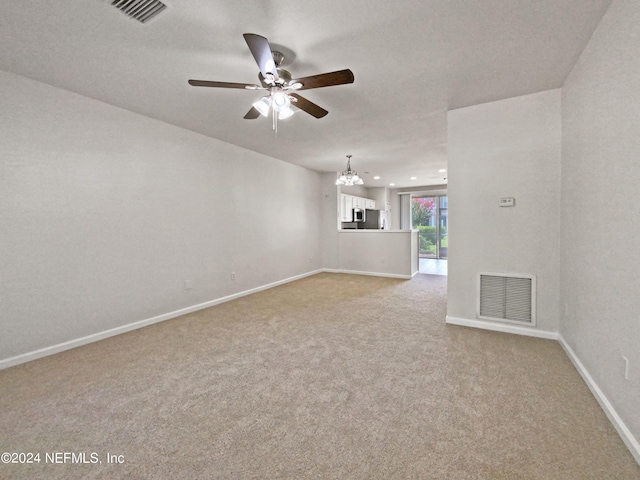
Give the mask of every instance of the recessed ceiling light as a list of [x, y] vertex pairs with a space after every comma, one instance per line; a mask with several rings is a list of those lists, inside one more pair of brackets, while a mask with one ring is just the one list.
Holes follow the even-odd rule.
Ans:
[[441, 169], [440, 168], [439, 173], [443, 173], [447, 171], [446, 169]]
[[418, 178], [414, 176], [413, 176], [409, 178], [412, 180], [416, 180]]
[[374, 180], [378, 180], [382, 177], [378, 176], [374, 176], [374, 178], [373, 176]]
[[389, 186], [395, 186], [395, 183], [390, 183]]

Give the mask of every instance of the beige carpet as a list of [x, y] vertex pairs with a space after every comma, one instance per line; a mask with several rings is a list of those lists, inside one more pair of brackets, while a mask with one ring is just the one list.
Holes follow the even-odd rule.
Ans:
[[[41, 453], [41, 463], [28, 465], [0, 464], [1, 479], [151, 478], [176, 479], [640, 479], [640, 469], [557, 342], [445, 325], [447, 277], [420, 275], [410, 281], [339, 274], [320, 274], [225, 304], [0, 372], [0, 451]], [[46, 452], [86, 452], [86, 461], [101, 460], [98, 464], [45, 463]], [[107, 463], [107, 454], [116, 455], [123, 463]]]

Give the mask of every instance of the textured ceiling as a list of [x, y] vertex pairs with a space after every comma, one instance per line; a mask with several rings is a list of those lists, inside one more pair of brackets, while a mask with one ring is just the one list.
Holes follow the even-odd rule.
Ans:
[[[346, 167], [346, 154], [353, 154], [352, 167], [364, 177], [367, 186], [383, 186], [393, 182], [399, 187], [442, 184], [444, 175], [437, 170], [446, 168], [446, 110], [561, 87], [611, 0], [369, 0], [277, 1], [233, 0], [166, 0], [168, 8], [145, 25], [131, 19], [104, 0], [22, 0], [0, 2], [0, 69], [22, 75], [295, 164], [321, 171], [340, 171]], [[263, 92], [232, 89], [197, 88], [187, 85], [188, 78], [257, 84], [258, 69], [241, 34], [254, 32], [268, 38], [272, 47], [288, 55], [284, 65], [296, 78], [348, 68], [355, 74], [355, 83], [300, 92], [308, 99], [329, 111], [328, 116], [318, 120], [300, 111], [279, 124], [276, 138], [269, 119], [243, 120], [244, 115]]]

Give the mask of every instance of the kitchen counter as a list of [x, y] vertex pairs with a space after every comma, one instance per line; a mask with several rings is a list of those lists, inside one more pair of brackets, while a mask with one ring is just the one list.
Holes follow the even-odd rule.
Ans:
[[352, 273], [400, 278], [412, 278], [418, 271], [418, 230], [404, 230], [344, 229], [339, 231], [338, 239], [340, 272]]

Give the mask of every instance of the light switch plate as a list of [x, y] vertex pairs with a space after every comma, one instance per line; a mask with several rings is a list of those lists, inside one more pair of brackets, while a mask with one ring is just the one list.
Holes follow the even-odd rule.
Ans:
[[500, 204], [499, 202], [500, 207], [511, 207], [515, 205], [515, 198], [511, 197], [505, 197], [500, 199]]

